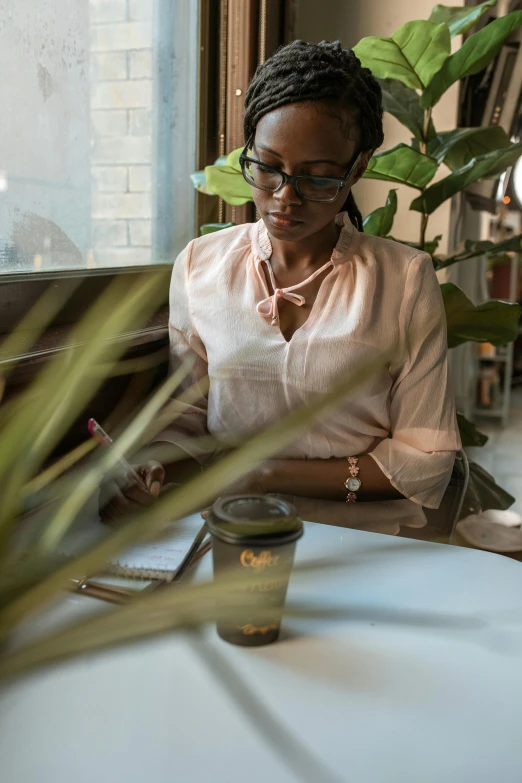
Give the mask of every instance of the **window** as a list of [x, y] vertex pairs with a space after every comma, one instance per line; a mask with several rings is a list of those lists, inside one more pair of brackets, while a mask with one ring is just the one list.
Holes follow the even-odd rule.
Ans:
[[48, 3], [20, 0], [0, 6], [0, 26], [2, 131], [0, 137], [0, 274], [117, 268], [168, 262], [195, 234], [195, 198], [189, 175], [197, 166], [197, 137], [198, 13], [202, 4], [194, 0], [54, 0]]

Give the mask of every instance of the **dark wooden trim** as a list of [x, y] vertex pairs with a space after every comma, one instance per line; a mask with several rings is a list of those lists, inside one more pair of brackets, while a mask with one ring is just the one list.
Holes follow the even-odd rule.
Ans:
[[165, 294], [164, 301], [160, 303], [160, 307], [167, 303], [171, 268], [168, 264], [143, 267], [112, 268], [91, 270], [62, 270], [55, 276], [51, 273], [11, 276], [0, 276], [0, 335], [10, 333], [29, 310], [46, 291], [52, 289], [58, 301], [64, 302], [55, 318], [46, 326], [46, 330], [54, 327], [76, 323], [95, 300], [117, 279], [127, 279], [130, 286], [139, 278], [160, 272], [165, 273]]
[[[199, 0], [199, 38], [198, 87], [198, 115], [197, 170], [203, 169], [207, 165], [212, 164], [221, 153], [220, 149], [219, 132], [220, 93], [219, 78], [220, 38], [218, 32], [220, 28], [220, 6], [213, 0]], [[206, 223], [219, 221], [219, 204], [216, 198], [197, 192], [196, 199], [196, 232], [199, 233], [199, 227]]]
[[[220, 98], [221, 104], [220, 127], [221, 155], [242, 146], [244, 142], [243, 128], [244, 102], [246, 92], [257, 65], [273, 53], [284, 40], [285, 34], [285, 3], [281, 0], [221, 0], [222, 23], [221, 28], [221, 81]], [[221, 205], [220, 209], [220, 216], [222, 220], [238, 223], [248, 222], [255, 219], [255, 210], [252, 203], [240, 206]]]

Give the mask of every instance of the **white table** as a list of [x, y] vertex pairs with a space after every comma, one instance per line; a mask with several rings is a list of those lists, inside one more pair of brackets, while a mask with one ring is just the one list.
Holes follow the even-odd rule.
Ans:
[[[313, 596], [354, 608], [353, 620], [333, 623], [287, 621], [283, 641], [264, 648], [248, 649], [229, 646], [209, 631], [212, 643], [280, 721], [341, 780], [350, 783], [516, 783], [522, 781], [522, 566], [517, 562], [485, 553], [309, 524], [297, 552], [300, 560], [323, 553], [350, 555], [350, 564], [303, 585], [294, 582], [289, 592], [293, 599]], [[253, 727], [216, 677], [205, 668], [187, 639], [174, 636], [72, 661], [7, 686], [0, 697], [0, 780], [9, 783], [148, 783], [159, 781], [190, 783], [276, 783], [299, 780]], [[56, 615], [75, 614], [92, 606], [92, 598], [70, 596]], [[200, 566], [203, 573], [211, 568], [208, 557]]]

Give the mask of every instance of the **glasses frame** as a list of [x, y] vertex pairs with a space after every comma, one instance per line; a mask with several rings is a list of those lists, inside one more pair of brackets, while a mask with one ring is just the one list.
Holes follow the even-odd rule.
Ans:
[[[249, 157], [246, 153], [253, 143], [254, 139], [254, 133], [248, 140], [239, 157], [239, 161], [244, 179], [253, 187], [266, 192], [274, 193], [278, 191], [288, 183], [290, 183], [295, 191], [301, 199], [318, 203], [330, 203], [336, 200], [341, 190], [345, 187], [352, 175], [361, 157], [362, 152], [359, 153], [347, 172], [342, 178], [336, 177], [320, 177], [312, 175], [303, 175], [291, 176], [278, 167], [267, 165], [256, 159]], [[332, 198], [326, 199], [314, 199], [303, 195], [299, 188], [299, 179], [314, 180], [319, 179], [324, 180], [328, 180], [337, 185], [337, 192]], [[280, 184], [277, 188], [273, 189], [260, 186], [253, 183], [247, 177], [245, 173], [245, 168], [248, 163], [256, 163], [264, 168], [279, 174], [282, 179]]]

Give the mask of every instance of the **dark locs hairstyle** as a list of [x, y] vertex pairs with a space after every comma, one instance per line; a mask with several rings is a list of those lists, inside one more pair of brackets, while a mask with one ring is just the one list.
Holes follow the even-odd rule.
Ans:
[[[375, 151], [384, 141], [382, 98], [381, 88], [369, 69], [363, 67], [352, 50], [343, 48], [339, 41], [315, 44], [296, 40], [275, 52], [265, 63], [258, 66], [246, 93], [244, 125], [245, 142], [254, 133], [258, 123], [263, 116], [272, 110], [291, 103], [307, 101], [324, 102], [332, 111], [347, 110], [359, 128], [359, 146], [357, 154], [363, 151]], [[362, 232], [363, 220], [351, 191], [342, 209], [347, 211], [351, 222]], [[339, 119], [344, 120], [342, 114]]]

